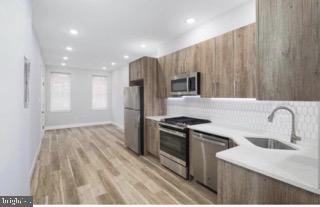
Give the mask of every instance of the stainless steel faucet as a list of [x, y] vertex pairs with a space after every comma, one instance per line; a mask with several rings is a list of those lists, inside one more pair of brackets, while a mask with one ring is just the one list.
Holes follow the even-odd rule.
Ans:
[[292, 116], [292, 125], [291, 138], [291, 142], [295, 144], [296, 144], [298, 140], [299, 142], [301, 139], [301, 137], [297, 136], [295, 130], [295, 115], [293, 111], [289, 108], [284, 106], [280, 106], [276, 108], [272, 111], [272, 112], [268, 117], [268, 121], [271, 122], [272, 122], [274, 118], [274, 114], [279, 110], [285, 110], [289, 112]]

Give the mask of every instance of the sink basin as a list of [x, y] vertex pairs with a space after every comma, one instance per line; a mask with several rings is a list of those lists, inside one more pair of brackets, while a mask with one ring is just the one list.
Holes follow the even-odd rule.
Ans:
[[297, 150], [292, 147], [286, 144], [274, 139], [266, 138], [245, 138], [249, 141], [255, 145], [262, 148], [270, 149], [287, 150]]

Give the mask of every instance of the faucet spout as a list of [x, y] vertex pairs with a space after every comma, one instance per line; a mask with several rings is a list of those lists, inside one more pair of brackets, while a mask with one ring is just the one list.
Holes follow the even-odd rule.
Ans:
[[273, 122], [274, 117], [275, 113], [279, 110], [284, 110], [288, 111], [291, 115], [292, 119], [292, 123], [291, 138], [291, 142], [295, 144], [296, 144], [298, 140], [299, 142], [301, 139], [302, 138], [296, 135], [295, 126], [295, 115], [292, 109], [289, 108], [284, 106], [278, 106], [278, 107], [274, 109], [268, 117], [268, 121], [271, 122]]

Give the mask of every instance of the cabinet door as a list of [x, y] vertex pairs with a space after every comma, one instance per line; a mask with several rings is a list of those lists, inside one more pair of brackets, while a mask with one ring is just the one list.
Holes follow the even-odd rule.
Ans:
[[158, 97], [160, 98], [164, 98], [168, 97], [166, 95], [167, 86], [166, 85], [166, 56], [165, 56], [158, 59], [158, 78], [157, 82], [158, 86]]
[[129, 77], [130, 81], [133, 81], [142, 80], [144, 75], [144, 70], [143, 72], [144, 68], [144, 61], [142, 57], [141, 59], [139, 59], [135, 61], [130, 63], [129, 66]]
[[215, 63], [216, 67], [213, 74], [213, 97], [234, 97], [234, 66], [233, 62], [234, 58], [233, 49], [233, 32], [229, 32], [216, 38], [215, 57]]
[[234, 75], [235, 93], [235, 97], [242, 98], [252, 98], [256, 97], [256, 40], [255, 38], [256, 28], [255, 24], [252, 24], [241, 28], [234, 31]]
[[153, 155], [154, 156], [159, 158], [160, 144], [160, 136], [159, 127], [157, 122], [149, 119], [146, 119], [146, 134], [145, 138], [147, 139], [147, 152]]
[[275, 0], [271, 1], [259, 0], [257, 2], [258, 60], [258, 100], [283, 100], [306, 101], [320, 101], [320, 33], [320, 0]]
[[170, 81], [173, 75], [173, 70], [172, 70], [174, 63], [174, 56], [175, 55], [172, 54], [159, 58], [158, 64], [159, 62], [159, 72], [158, 79], [159, 97], [162, 98], [167, 98], [170, 94], [170, 89], [171, 83]]
[[198, 53], [197, 58], [197, 65], [196, 67], [200, 70], [201, 76], [201, 97], [205, 98], [209, 98], [213, 97], [214, 78], [213, 76], [216, 69], [215, 62], [215, 39], [213, 38], [211, 39], [198, 44], [197, 47], [198, 47], [197, 52]]
[[157, 121], [153, 121], [153, 146], [152, 151], [154, 156], [158, 158], [160, 157], [160, 136], [159, 125]]

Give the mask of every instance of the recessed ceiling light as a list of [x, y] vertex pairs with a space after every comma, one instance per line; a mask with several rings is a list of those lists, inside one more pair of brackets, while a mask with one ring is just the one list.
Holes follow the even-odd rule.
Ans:
[[195, 23], [195, 19], [193, 18], [188, 18], [186, 21], [187, 24], [191, 24]]
[[70, 32], [70, 34], [75, 36], [79, 34], [79, 32], [78, 31], [74, 29], [70, 29], [69, 34]]
[[107, 70], [107, 67], [102, 67], [102, 70]]
[[141, 44], [140, 47], [142, 48], [146, 48], [148, 46], [145, 44]]
[[122, 56], [125, 58], [123, 59], [129, 59], [129, 56], [127, 55]]
[[61, 59], [65, 60], [68, 60], [69, 58], [66, 56]]
[[66, 63], [61, 63], [62, 66], [66, 66]]
[[113, 66], [117, 64], [114, 62], [111, 63], [112, 67]]
[[73, 51], [73, 48], [69, 46], [65, 48], [67, 51]]

